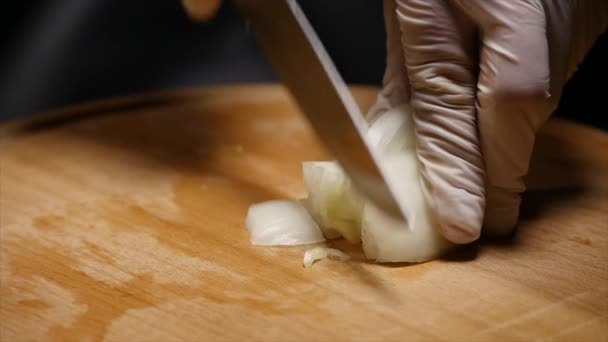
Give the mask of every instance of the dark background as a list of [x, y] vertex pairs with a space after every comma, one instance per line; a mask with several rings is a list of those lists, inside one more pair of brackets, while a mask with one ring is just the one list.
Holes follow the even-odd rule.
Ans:
[[[217, 16], [207, 23], [193, 23], [187, 16], [178, 0], [103, 0], [49, 0], [45, 1], [6, 1], [1, 14], [3, 28], [0, 38], [0, 120], [7, 120], [50, 109], [97, 99], [160, 90], [224, 83], [271, 81], [275, 79], [272, 70], [229, 1], [224, 2]], [[346, 82], [380, 85], [385, 64], [385, 38], [381, 0], [300, 0], [301, 5], [324, 43]], [[608, 71], [607, 37], [605, 33], [565, 90], [557, 115], [606, 129], [606, 107], [603, 100], [608, 95], [604, 84]]]

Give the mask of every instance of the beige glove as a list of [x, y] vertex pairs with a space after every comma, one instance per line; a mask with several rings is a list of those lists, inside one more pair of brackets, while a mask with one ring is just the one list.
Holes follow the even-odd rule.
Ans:
[[410, 101], [416, 112], [415, 118], [419, 158], [422, 163], [427, 200], [439, 221], [443, 236], [456, 243], [470, 243], [479, 236], [483, 221], [484, 233], [506, 234], [511, 232], [518, 219], [520, 195], [524, 190], [523, 176], [527, 173], [536, 132], [556, 107], [565, 83], [608, 23], [608, 1], [598, 0], [385, 0], [385, 15], [388, 40], [388, 55], [383, 90], [369, 114], [372, 118], [405, 101]]

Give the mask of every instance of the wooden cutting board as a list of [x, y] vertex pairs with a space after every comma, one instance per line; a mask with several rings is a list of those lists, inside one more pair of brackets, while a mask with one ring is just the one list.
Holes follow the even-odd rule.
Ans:
[[[363, 261], [359, 248], [336, 243], [354, 256], [350, 262], [322, 260], [309, 269], [302, 267], [303, 248], [267, 248], [251, 246], [243, 221], [249, 204], [276, 198], [294, 198], [304, 195], [299, 162], [328, 157], [282, 88], [275, 86], [235, 86], [150, 95], [77, 107], [30, 121], [3, 126], [0, 147], [0, 240], [1, 244], [0, 333], [1, 341], [66, 340], [90, 341], [253, 340], [291, 341], [302, 340], [533, 340], [608, 340], [608, 133], [560, 121], [551, 121], [540, 134], [530, 179], [532, 189], [524, 199], [523, 219], [514, 239], [480, 242], [440, 260], [417, 265], [379, 265]], [[377, 90], [357, 87], [355, 93], [362, 107], [370, 107]]]

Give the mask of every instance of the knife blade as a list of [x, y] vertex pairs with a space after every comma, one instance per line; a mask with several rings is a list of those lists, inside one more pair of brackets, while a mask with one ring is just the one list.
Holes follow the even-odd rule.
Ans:
[[255, 35], [259, 44], [271, 63], [273, 68], [279, 79], [288, 89], [301, 111], [308, 119], [323, 144], [327, 147], [349, 176], [356, 188], [378, 206], [396, 217], [404, 218], [402, 209], [386, 182], [383, 171], [378, 165], [377, 158], [363, 137], [368, 126], [353, 97], [305, 15], [295, 0], [236, 0], [235, 5]]

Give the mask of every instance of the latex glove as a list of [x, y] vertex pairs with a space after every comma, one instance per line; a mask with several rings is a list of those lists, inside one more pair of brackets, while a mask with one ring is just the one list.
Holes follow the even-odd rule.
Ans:
[[192, 20], [199, 21], [206, 21], [212, 18], [217, 12], [221, 4], [221, 0], [182, 0], [182, 4], [188, 14]]
[[608, 1], [537, 0], [385, 0], [388, 57], [382, 93], [368, 115], [374, 117], [409, 99], [415, 111], [418, 155], [423, 167], [422, 173], [427, 199], [438, 221], [442, 234], [455, 243], [466, 243], [477, 239], [484, 222], [484, 233], [503, 234], [511, 232], [518, 219], [520, 195], [525, 189], [523, 178], [527, 172], [537, 130], [556, 108], [563, 86], [599, 35], [605, 30], [608, 22]]

